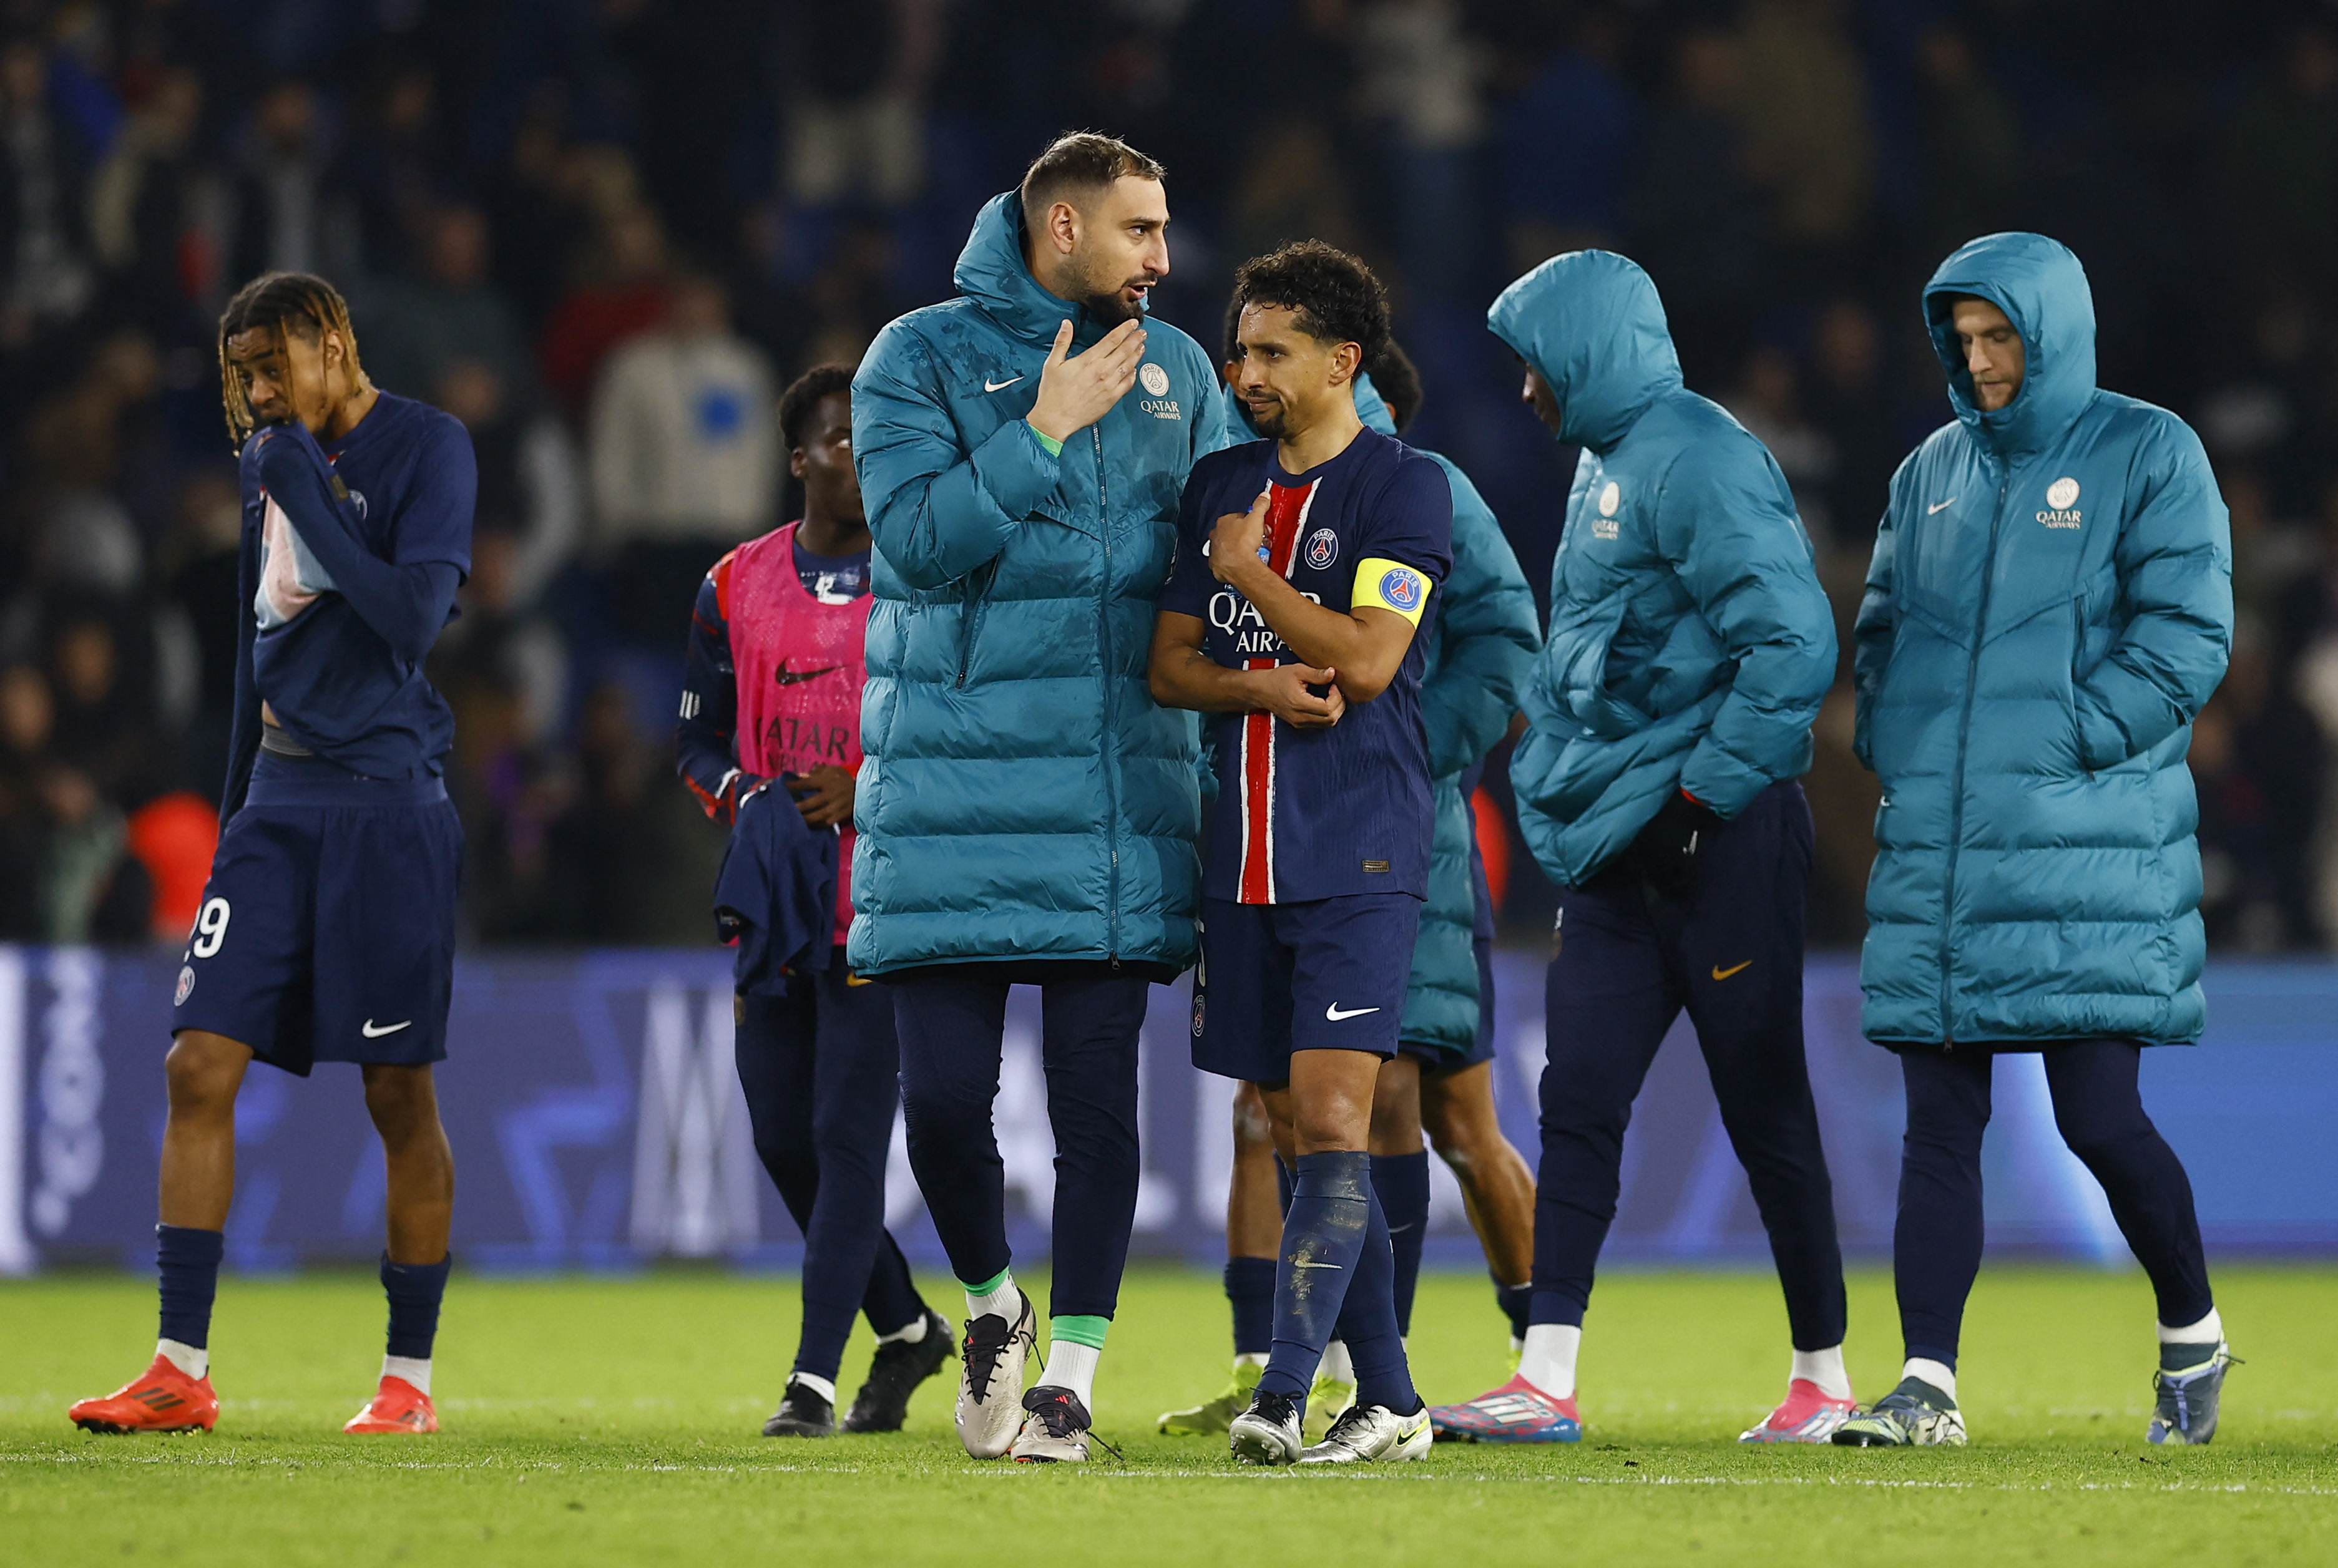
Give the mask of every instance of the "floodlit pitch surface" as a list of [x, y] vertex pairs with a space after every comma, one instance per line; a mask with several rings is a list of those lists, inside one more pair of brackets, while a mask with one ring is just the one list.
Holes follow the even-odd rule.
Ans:
[[[2240, 1354], [2217, 1443], [2196, 1453], [2147, 1449], [2150, 1297], [2138, 1274], [2001, 1267], [1984, 1272], [1969, 1323], [1963, 1396], [1975, 1443], [1962, 1453], [1739, 1448], [1731, 1441], [1782, 1389], [1786, 1352], [1782, 1307], [1767, 1276], [1618, 1272], [1604, 1282], [1590, 1328], [1582, 1446], [1536, 1449], [1439, 1446], [1428, 1463], [1302, 1474], [1235, 1470], [1220, 1442], [1154, 1436], [1154, 1412], [1217, 1391], [1226, 1369], [1226, 1310], [1212, 1274], [1135, 1270], [1104, 1364], [1099, 1422], [1126, 1458], [1053, 1469], [968, 1462], [949, 1434], [949, 1384], [928, 1383], [903, 1435], [814, 1443], [755, 1436], [780, 1391], [794, 1338], [791, 1281], [675, 1270], [622, 1279], [456, 1279], [436, 1371], [447, 1431], [436, 1438], [344, 1438], [337, 1432], [375, 1376], [383, 1311], [375, 1282], [359, 1273], [226, 1281], [213, 1343], [225, 1415], [209, 1437], [86, 1438], [64, 1420], [70, 1398], [110, 1389], [143, 1361], [154, 1330], [152, 1287], [113, 1274], [0, 1284], [0, 1562], [281, 1564], [759, 1563], [1126, 1563], [1584, 1562], [2334, 1562], [2338, 1547], [2338, 1269], [2258, 1267], [2220, 1269], [2220, 1298]], [[1463, 1397], [1505, 1378], [1504, 1334], [1480, 1279], [1447, 1274], [1424, 1280], [1412, 1344], [1423, 1390], [1433, 1399]], [[1897, 1367], [1889, 1278], [1866, 1270], [1853, 1281], [1852, 1365], [1862, 1394], [1881, 1393]], [[865, 1335], [848, 1352], [848, 1390], [869, 1357]]]

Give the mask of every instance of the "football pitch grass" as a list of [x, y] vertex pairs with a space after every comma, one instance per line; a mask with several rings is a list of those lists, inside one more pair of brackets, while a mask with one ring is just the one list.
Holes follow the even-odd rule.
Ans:
[[[903, 1434], [809, 1442], [756, 1436], [782, 1384], [795, 1330], [792, 1280], [679, 1269], [614, 1279], [456, 1279], [435, 1368], [444, 1433], [434, 1438], [345, 1438], [338, 1432], [376, 1376], [384, 1308], [374, 1279], [357, 1272], [224, 1280], [213, 1342], [223, 1421], [208, 1437], [87, 1437], [64, 1420], [71, 1398], [108, 1390], [144, 1365], [154, 1330], [152, 1285], [130, 1275], [93, 1274], [0, 1283], [0, 1563], [168, 1561], [184, 1564], [941, 1563], [1192, 1563], [1390, 1562], [2333, 1562], [2338, 1554], [2338, 1268], [2226, 1267], [2217, 1292], [2239, 1355], [2215, 1446], [2192, 1452], [2147, 1448], [2150, 1294], [2136, 1273], [2002, 1266], [1985, 1270], [1967, 1328], [1961, 1393], [1974, 1443], [1963, 1452], [1739, 1447], [1731, 1440], [1782, 1392], [1786, 1331], [1774, 1282], [1762, 1273], [1615, 1272], [1604, 1281], [1586, 1332], [1584, 1443], [1571, 1447], [1438, 1446], [1428, 1463], [1299, 1473], [1237, 1470], [1220, 1441], [1155, 1436], [1154, 1414], [1218, 1391], [1227, 1367], [1226, 1308], [1212, 1272], [1157, 1267], [1133, 1269], [1099, 1378], [1097, 1424], [1125, 1457], [1053, 1468], [968, 1461], [951, 1435], [949, 1374], [921, 1389]], [[1425, 1277], [1411, 1343], [1417, 1377], [1431, 1400], [1463, 1398], [1505, 1379], [1505, 1337], [1481, 1276]], [[1852, 1278], [1851, 1367], [1863, 1396], [1882, 1393], [1898, 1368], [1889, 1277], [1864, 1269]], [[847, 1398], [870, 1351], [864, 1329], [848, 1352]], [[962, 1311], [934, 1280], [928, 1298]]]

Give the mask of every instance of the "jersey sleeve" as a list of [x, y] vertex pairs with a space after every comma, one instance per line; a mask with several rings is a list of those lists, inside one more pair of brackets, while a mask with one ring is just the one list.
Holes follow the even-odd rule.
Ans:
[[436, 562], [451, 564], [467, 577], [471, 568], [471, 543], [477, 487], [476, 460], [468, 431], [453, 417], [441, 414], [432, 418], [416, 461], [414, 485], [397, 521], [391, 557], [399, 566]]
[[1444, 471], [1432, 460], [1406, 454], [1366, 516], [1360, 560], [1351, 592], [1351, 607], [1374, 606], [1398, 613], [1418, 627], [1431, 591], [1451, 573], [1452, 489]]
[[1218, 465], [1198, 464], [1189, 476], [1181, 498], [1175, 555], [1168, 582], [1157, 602], [1157, 610], [1205, 619], [1209, 599], [1217, 587], [1203, 552], [1213, 521], [1203, 516], [1217, 488], [1208, 477]]
[[735, 668], [728, 635], [727, 585], [734, 554], [725, 554], [701, 583], [689, 632], [676, 733], [677, 771], [708, 816], [727, 824], [735, 820], [738, 804], [765, 780], [747, 775], [734, 761], [737, 697]]

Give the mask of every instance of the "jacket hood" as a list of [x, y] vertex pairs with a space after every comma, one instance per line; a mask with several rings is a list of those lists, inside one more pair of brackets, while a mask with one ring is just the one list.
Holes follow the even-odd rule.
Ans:
[[1661, 395], [1683, 386], [1682, 373], [1657, 291], [1644, 270], [1622, 255], [1596, 250], [1565, 253], [1546, 260], [1506, 289], [1488, 310], [1488, 328], [1538, 372], [1558, 397], [1562, 418], [1558, 439], [1604, 453], [1619, 442], [1645, 410]]
[[955, 287], [1013, 335], [1044, 346], [1051, 344], [1060, 323], [1068, 317], [1076, 322], [1073, 352], [1098, 339], [1106, 328], [1082, 308], [1053, 295], [1035, 281], [1023, 254], [1023, 218], [1017, 192], [1010, 190], [988, 201], [979, 211], [952, 273]]
[[[1923, 297], [1927, 328], [1947, 377], [1950, 399], [1959, 420], [1994, 449], [2009, 456], [2041, 449], [2052, 444], [2081, 412], [2096, 390], [2096, 321], [2089, 283], [2076, 254], [2056, 240], [2032, 232], [2003, 232], [1968, 241], [1942, 262], [1926, 287]], [[1983, 413], [1973, 401], [1971, 382], [1950, 319], [1955, 295], [1981, 298], [2003, 310], [2021, 336], [2025, 353], [2024, 382], [2007, 408]]]

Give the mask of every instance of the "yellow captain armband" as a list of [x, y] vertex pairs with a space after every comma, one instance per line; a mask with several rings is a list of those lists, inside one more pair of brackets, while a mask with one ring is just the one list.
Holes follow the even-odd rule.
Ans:
[[1376, 607], [1394, 612], [1417, 628], [1434, 584], [1429, 576], [1415, 568], [1387, 558], [1370, 557], [1360, 562], [1351, 591], [1351, 608]]

